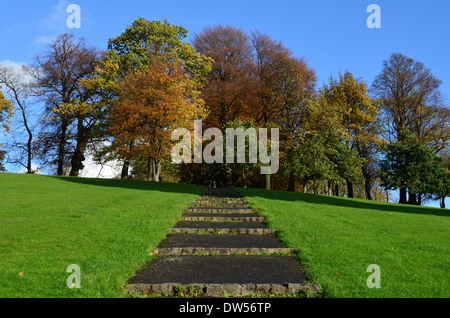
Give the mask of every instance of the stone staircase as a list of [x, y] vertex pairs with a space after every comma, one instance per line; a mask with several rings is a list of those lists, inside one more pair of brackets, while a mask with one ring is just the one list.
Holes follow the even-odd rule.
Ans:
[[278, 238], [273, 235], [277, 230], [266, 227], [265, 219], [259, 216], [237, 192], [231, 189], [208, 189], [204, 194], [195, 200], [183, 215], [181, 220], [170, 229], [166, 239], [162, 241], [154, 252], [157, 257], [149, 263], [129, 281], [129, 292], [172, 296], [219, 297], [224, 295], [237, 296], [280, 294], [294, 294], [299, 292], [314, 293], [320, 291], [320, 286], [307, 283], [301, 266], [293, 256], [294, 250], [284, 247]]

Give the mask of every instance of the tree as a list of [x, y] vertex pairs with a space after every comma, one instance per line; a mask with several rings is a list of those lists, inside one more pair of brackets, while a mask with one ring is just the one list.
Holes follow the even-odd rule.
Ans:
[[[442, 195], [446, 195], [448, 182], [448, 176], [441, 162], [440, 158], [436, 156], [431, 148], [422, 144], [408, 129], [404, 129], [399, 133], [400, 141], [390, 143], [386, 147], [386, 154], [380, 165], [380, 178], [387, 189], [407, 189], [409, 193], [415, 194], [420, 193], [438, 193]], [[414, 204], [422, 204], [419, 200], [418, 202], [408, 202]]]
[[172, 130], [176, 128], [187, 127], [190, 122], [199, 117], [206, 115], [203, 100], [199, 99], [196, 83], [185, 70], [180, 62], [173, 58], [173, 54], [166, 53], [161, 57], [155, 56], [150, 60], [148, 66], [128, 75], [123, 82], [123, 90], [119, 99], [119, 105], [113, 109], [110, 115], [110, 122], [109, 133], [114, 137], [116, 144], [127, 145], [132, 142], [134, 147], [126, 149], [124, 155], [127, 160], [131, 160], [140, 156], [147, 158], [148, 168], [148, 175], [154, 181], [159, 181], [161, 170], [161, 161], [170, 155], [172, 146], [171, 137]]
[[0, 129], [2, 129], [6, 132], [10, 132], [10, 125], [9, 127], [10, 120], [13, 116], [14, 114], [12, 101], [5, 98], [5, 97], [2, 91], [1, 92], [2, 87], [0, 84]]
[[[211, 70], [211, 60], [198, 52], [188, 43], [183, 42], [187, 35], [187, 30], [180, 26], [172, 25], [166, 21], [149, 21], [143, 18], [139, 18], [129, 25], [123, 33], [116, 37], [109, 40], [108, 49], [95, 77], [89, 85], [101, 91], [102, 97], [100, 102], [108, 105], [109, 111], [115, 111], [116, 106], [120, 108], [121, 86], [126, 77], [135, 71], [147, 68], [149, 64], [169, 53], [174, 61], [180, 64], [197, 87], [201, 88], [205, 81], [206, 74]], [[122, 178], [127, 178], [129, 174], [130, 156], [135, 146], [135, 140], [129, 139], [125, 143], [123, 138], [119, 142], [107, 134], [103, 137], [111, 144], [101, 151], [110, 158], [114, 158], [123, 160]], [[106, 121], [104, 126], [114, 125], [112, 116], [107, 116], [112, 122]]]
[[[438, 144], [447, 143], [450, 138], [448, 127], [449, 112], [444, 110], [439, 89], [441, 82], [421, 63], [400, 53], [393, 53], [389, 59], [383, 62], [383, 68], [381, 72], [375, 79], [372, 85], [372, 91], [381, 102], [381, 119], [383, 123], [382, 135], [386, 141], [401, 141], [401, 131], [406, 127], [421, 142], [425, 144]], [[400, 188], [400, 203], [407, 203], [406, 184]], [[415, 193], [410, 193], [410, 202], [416, 202]], [[443, 142], [437, 141], [438, 136]]]
[[[292, 51], [284, 46], [280, 41], [275, 41], [265, 34], [256, 31], [251, 33], [250, 39], [254, 50], [254, 73], [253, 77], [254, 87], [254, 95], [252, 99], [253, 118], [256, 124], [262, 127], [267, 127], [274, 123], [278, 117], [277, 108], [278, 93], [276, 87], [277, 72], [281, 70], [281, 66], [284, 61], [292, 56]], [[265, 177], [265, 189], [271, 189], [271, 175], [267, 174]]]
[[433, 194], [440, 202], [440, 208], [446, 208], [445, 201], [446, 197], [450, 196], [450, 162], [448, 154], [445, 158], [442, 158], [442, 170], [438, 167], [437, 177], [429, 186], [434, 187], [428, 191], [428, 192]]
[[14, 143], [13, 147], [20, 152], [23, 150], [26, 158], [24, 163], [21, 153], [17, 154], [17, 158], [12, 163], [18, 163], [26, 168], [28, 173], [32, 172], [31, 164], [33, 155], [32, 142], [33, 144], [33, 132], [30, 121], [31, 112], [29, 108], [29, 103], [31, 96], [36, 95], [35, 88], [36, 84], [26, 72], [26, 65], [22, 65], [20, 69], [11, 64], [2, 63], [4, 64], [0, 64], [0, 81], [5, 87], [8, 94], [13, 101], [14, 99], [14, 105], [18, 107], [21, 117], [22, 124], [27, 136], [25, 144], [20, 141]]
[[[32, 74], [37, 80], [39, 85], [42, 90], [46, 107], [44, 116], [48, 119], [43, 122], [48, 130], [41, 133], [40, 140], [46, 147], [42, 153], [55, 152], [57, 169], [56, 174], [63, 175], [64, 167], [69, 155], [73, 150], [72, 165], [72, 175], [82, 169], [82, 153], [84, 149], [84, 140], [79, 136], [84, 134], [82, 122], [84, 118], [77, 113], [64, 110], [70, 105], [76, 105], [87, 100], [89, 92], [80, 87], [80, 81], [91, 75], [98, 60], [98, 50], [89, 46], [83, 38], [76, 41], [73, 34], [64, 33], [58, 36], [55, 41], [49, 44], [47, 52], [35, 58], [35, 64], [32, 70]], [[75, 132], [71, 132], [71, 124], [77, 120], [77, 128]], [[70, 149], [70, 141], [75, 136], [76, 143], [74, 149]]]
[[288, 191], [295, 191], [296, 176], [293, 169], [290, 169], [291, 165], [292, 151], [297, 147], [298, 143], [297, 136], [305, 131], [309, 118], [308, 114], [310, 105], [315, 93], [315, 86], [316, 76], [314, 71], [308, 67], [304, 59], [287, 57], [278, 64], [279, 69], [276, 75], [274, 86], [277, 92], [276, 109], [277, 115], [273, 120], [274, 124], [280, 128], [280, 149], [282, 156], [286, 163], [284, 173], [288, 175]]
[[[339, 74], [339, 79], [330, 78], [329, 84], [324, 86], [321, 91], [327, 101], [324, 105], [328, 105], [328, 113], [336, 112], [337, 127], [345, 143], [361, 157], [365, 159], [365, 163], [362, 168], [366, 186], [366, 197], [370, 200], [370, 190], [373, 177], [370, 164], [374, 164], [374, 152], [377, 146], [380, 142], [377, 132], [376, 120], [378, 113], [378, 102], [369, 96], [366, 84], [361, 81], [354, 78], [353, 74], [347, 71], [343, 74]], [[353, 197], [353, 182], [359, 180], [355, 179], [347, 179], [348, 197]], [[348, 176], [355, 176], [353, 173]]]
[[[10, 131], [10, 128], [9, 123], [14, 114], [13, 109], [13, 105], [11, 101], [6, 99], [2, 91], [1, 90], [2, 86], [0, 84], [0, 129], [3, 129], [6, 133]], [[4, 171], [6, 169], [2, 166], [2, 162], [6, 153], [2, 150], [0, 150], [0, 171]], [[1, 143], [0, 146], [2, 146]]]
[[209, 57], [213, 60], [212, 69], [207, 75], [208, 82], [202, 90], [202, 96], [210, 110], [209, 116], [204, 121], [205, 127], [222, 127], [229, 122], [248, 119], [247, 113], [249, 106], [249, 94], [252, 90], [252, 85], [253, 53], [251, 44], [247, 35], [243, 30], [228, 26], [218, 25], [212, 28], [208, 26], [200, 32], [194, 35], [192, 42], [195, 49], [202, 54]]

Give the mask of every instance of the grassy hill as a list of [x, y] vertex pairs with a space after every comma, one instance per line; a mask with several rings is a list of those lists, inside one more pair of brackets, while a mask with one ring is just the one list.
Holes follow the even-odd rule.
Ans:
[[[189, 202], [204, 191], [204, 187], [177, 184], [130, 181], [41, 176], [36, 175], [0, 174], [0, 297], [126, 297], [126, 281], [152, 257], [148, 255], [166, 235], [167, 229], [174, 225]], [[445, 210], [385, 204], [358, 200], [254, 189], [239, 189], [262, 215], [268, 218], [269, 226], [281, 230], [279, 235], [288, 247], [300, 248], [299, 257], [309, 278], [314, 282], [321, 284], [327, 297], [449, 297], [449, 211]], [[366, 269], [369, 264], [378, 264], [381, 270], [381, 289], [370, 289], [365, 285], [369, 274]], [[71, 273], [65, 271], [70, 264], [78, 264], [81, 270], [81, 289], [69, 289], [65, 280]]]
[[[201, 187], [162, 183], [158, 184], [148, 182], [75, 178], [32, 175], [0, 174], [0, 297], [118, 297], [126, 295], [126, 281], [150, 259], [149, 254], [165, 236], [169, 227], [173, 226], [185, 207], [205, 189]], [[81, 289], [71, 289], [67, 287], [66, 280], [71, 273], [66, 273], [67, 265], [78, 264], [81, 270]]]
[[[261, 214], [267, 218], [269, 226], [280, 230], [278, 235], [288, 247], [300, 249], [299, 257], [309, 278], [322, 286], [325, 297], [368, 297], [372, 298], [401, 297], [450, 297], [450, 251], [449, 247], [450, 221], [450, 211], [441, 209], [391, 204], [354, 199], [340, 198], [316, 195], [254, 189], [239, 189], [248, 199], [254, 208], [259, 208]], [[372, 273], [366, 271], [369, 264], [376, 264], [380, 267], [381, 279], [381, 289], [371, 289], [367, 287], [367, 280]]]

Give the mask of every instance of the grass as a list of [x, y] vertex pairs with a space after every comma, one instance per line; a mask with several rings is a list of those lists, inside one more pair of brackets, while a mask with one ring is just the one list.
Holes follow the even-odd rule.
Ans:
[[[450, 210], [372, 202], [363, 200], [330, 197], [317, 195], [255, 189], [238, 189], [249, 201], [252, 206], [259, 209], [259, 214], [266, 217], [269, 227], [279, 229], [278, 235], [287, 247], [299, 249], [298, 257], [302, 264], [309, 279], [313, 282], [322, 285], [324, 297], [345, 298], [367, 297], [372, 298], [448, 298], [450, 294], [449, 272], [450, 272], [449, 247]], [[381, 288], [367, 288], [367, 280], [372, 273], [366, 271], [369, 264], [376, 264], [380, 266], [381, 280]]]
[[[191, 201], [203, 192], [205, 188], [176, 184], [94, 179], [81, 179], [32, 175], [0, 174], [0, 298], [83, 297], [126, 297], [126, 283], [152, 257], [148, 255], [165, 236], [169, 228], [173, 226]], [[70, 274], [66, 270], [70, 264], [78, 264], [81, 270], [81, 289], [68, 289], [66, 281]]]
[[[149, 255], [177, 221], [188, 204], [204, 191], [204, 187], [176, 184], [11, 174], [0, 174], [0, 298], [33, 297], [129, 297], [126, 291], [127, 281], [153, 257]], [[269, 227], [279, 229], [279, 236], [287, 247], [299, 249], [298, 256], [310, 281], [322, 285], [324, 297], [422, 297], [448, 298], [450, 294], [449, 275], [449, 245], [450, 211], [446, 210], [398, 205], [324, 196], [253, 189], [239, 189], [259, 213], [267, 218]], [[369, 289], [365, 283], [370, 274], [366, 270], [369, 264], [378, 264], [381, 270], [381, 289]], [[66, 270], [70, 264], [79, 264], [81, 271], [81, 289], [69, 289], [65, 282], [70, 274]]]

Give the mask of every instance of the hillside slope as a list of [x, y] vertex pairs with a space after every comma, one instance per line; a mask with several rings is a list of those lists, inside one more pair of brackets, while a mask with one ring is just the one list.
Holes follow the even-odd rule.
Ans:
[[[374, 202], [362, 200], [331, 197], [317, 195], [253, 189], [238, 189], [254, 207], [258, 208], [261, 215], [267, 217], [269, 226], [280, 230], [278, 235], [288, 247], [300, 249], [299, 257], [309, 278], [314, 282], [321, 285], [326, 297], [450, 297], [449, 271], [450, 263], [449, 235], [450, 231], [450, 210]], [[366, 271], [369, 264], [377, 264], [380, 268], [380, 289], [367, 287], [367, 280], [372, 273]]]
[[[202, 193], [206, 188], [174, 184], [131, 181], [42, 176], [36, 175], [0, 174], [0, 297], [120, 297], [126, 295], [126, 281], [150, 259], [149, 254], [165, 236], [168, 230], [175, 222], [192, 200]], [[81, 288], [68, 289], [66, 281], [71, 273], [66, 272], [67, 267], [72, 264], [79, 265], [81, 274]]]

